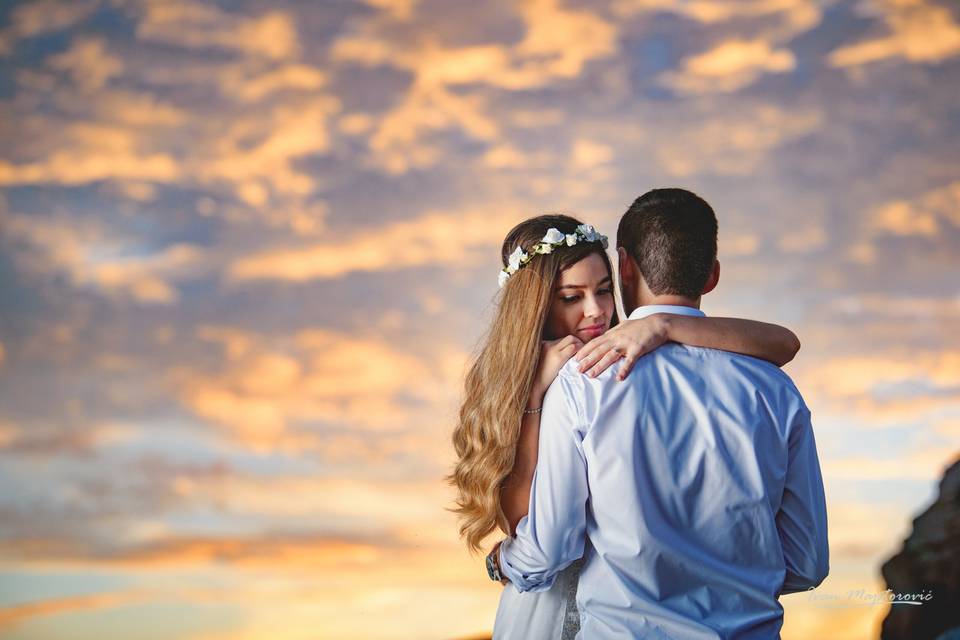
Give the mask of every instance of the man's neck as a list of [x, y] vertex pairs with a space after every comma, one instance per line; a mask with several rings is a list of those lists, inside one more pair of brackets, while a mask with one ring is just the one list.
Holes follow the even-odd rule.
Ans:
[[635, 309], [642, 306], [661, 305], [690, 307], [699, 310], [701, 298], [691, 299], [683, 296], [671, 295], [661, 295], [657, 296], [638, 296], [638, 299], [634, 301], [634, 308], [627, 310], [627, 316]]
[[673, 295], [660, 295], [656, 296], [643, 297], [640, 301], [640, 306], [655, 305], [685, 306], [699, 309], [701, 298], [691, 299], [683, 296]]

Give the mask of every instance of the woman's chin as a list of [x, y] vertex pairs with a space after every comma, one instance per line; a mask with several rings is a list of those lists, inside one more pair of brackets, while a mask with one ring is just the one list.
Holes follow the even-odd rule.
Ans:
[[576, 335], [585, 343], [586, 343], [604, 334], [606, 330], [584, 330], [582, 331], [578, 331]]

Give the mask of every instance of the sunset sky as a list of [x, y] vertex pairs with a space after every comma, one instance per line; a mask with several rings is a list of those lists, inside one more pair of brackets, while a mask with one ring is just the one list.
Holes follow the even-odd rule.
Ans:
[[[878, 565], [899, 549], [911, 522], [935, 497], [938, 478], [960, 449], [960, 5], [946, 0], [533, 0], [515, 3], [450, 0], [283, 1], [39, 0], [0, 3], [0, 636], [13, 640], [130, 638], [163, 640], [454, 639], [490, 632], [500, 591], [458, 539], [444, 476], [453, 461], [450, 439], [463, 373], [496, 300], [499, 241], [511, 226], [538, 213], [568, 211], [610, 235], [630, 201], [653, 186], [683, 186], [707, 198], [720, 217], [721, 284], [704, 302], [705, 312], [784, 323], [800, 336], [804, 348], [787, 368], [812, 410], [829, 507], [831, 574], [819, 592], [882, 591]], [[800, 594], [785, 597], [784, 640], [875, 638], [884, 606], [823, 607]]]

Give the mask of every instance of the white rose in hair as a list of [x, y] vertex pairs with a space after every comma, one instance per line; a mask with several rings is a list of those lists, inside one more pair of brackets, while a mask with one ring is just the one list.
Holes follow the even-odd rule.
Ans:
[[521, 247], [517, 247], [513, 253], [509, 257], [508, 263], [510, 268], [515, 271], [520, 267], [522, 261], [527, 259], [527, 255]]
[[562, 242], [564, 239], [564, 234], [555, 228], [550, 228], [542, 239], [542, 242], [551, 244], [556, 244]]
[[498, 276], [498, 283], [500, 288], [503, 288], [508, 279], [510, 274], [505, 271], [501, 270]]
[[574, 246], [577, 242], [577, 238], [576, 234], [567, 234], [565, 237], [567, 246]]
[[591, 225], [586, 224], [582, 224], [578, 226], [577, 230], [584, 236], [586, 240], [592, 242], [597, 239], [597, 234], [595, 230]]
[[539, 244], [538, 247], [537, 253], [544, 254], [548, 254], [552, 253], [553, 249], [553, 245], [544, 241], [543, 243]]

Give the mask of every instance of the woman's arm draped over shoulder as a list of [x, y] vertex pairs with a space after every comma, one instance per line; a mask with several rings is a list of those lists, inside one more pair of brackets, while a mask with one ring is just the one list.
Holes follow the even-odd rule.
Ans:
[[640, 319], [628, 320], [587, 344], [576, 356], [580, 363], [580, 370], [596, 376], [618, 360], [623, 359], [617, 377], [623, 380], [639, 357], [655, 349], [667, 341], [728, 351], [760, 358], [781, 366], [791, 361], [800, 348], [799, 338], [791, 331], [778, 325], [748, 319], [691, 316], [657, 313]]
[[746, 319], [718, 317], [699, 317], [664, 314], [667, 325], [667, 335], [669, 340], [693, 346], [707, 347], [751, 356], [766, 360], [781, 367], [792, 360], [800, 348], [800, 341], [792, 331], [779, 325]]

